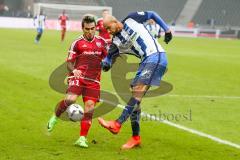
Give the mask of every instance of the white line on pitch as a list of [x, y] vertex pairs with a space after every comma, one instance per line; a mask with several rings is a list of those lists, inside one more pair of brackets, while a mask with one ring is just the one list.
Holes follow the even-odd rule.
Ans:
[[[235, 148], [240, 149], [240, 145], [226, 140], [223, 140], [219, 138], [202, 132], [189, 128], [186, 127], [178, 124], [176, 124], [166, 120], [163, 120], [155, 116], [151, 115], [147, 113], [142, 112], [141, 115], [152, 119], [153, 120], [155, 120], [161, 122], [170, 126], [176, 127], [177, 128], [191, 133], [199, 136], [207, 138], [219, 143], [231, 146]], [[116, 106], [123, 109], [126, 106], [124, 106], [120, 104], [119, 104]]]
[[[218, 99], [240, 99], [240, 96], [227, 96], [223, 95], [225, 96], [211, 95], [186, 95], [170, 94], [164, 94], [166, 95], [161, 95], [159, 96], [170, 97], [177, 97], [192, 98], [211, 98], [215, 99], [213, 98]], [[119, 93], [122, 95], [131, 95], [130, 91], [129, 93]], [[116, 95], [118, 95], [118, 93], [114, 92], [109, 92]]]
[[166, 94], [168, 95], [164, 95], [162, 96], [173, 97], [178, 97], [193, 98], [212, 98], [215, 99], [213, 98], [218, 99], [240, 99], [240, 96], [216, 96], [212, 95], [214, 96], [210, 95], [184, 95], [170, 94]]

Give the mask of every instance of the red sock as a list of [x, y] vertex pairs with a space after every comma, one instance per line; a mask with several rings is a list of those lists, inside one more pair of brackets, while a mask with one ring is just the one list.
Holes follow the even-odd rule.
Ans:
[[132, 136], [134, 140], [140, 140], [140, 136], [138, 135], [136, 136]]
[[92, 117], [93, 113], [84, 113], [84, 116], [81, 122], [81, 125], [80, 136], [87, 136], [87, 135], [92, 123]]
[[65, 101], [66, 100], [63, 100], [59, 102], [57, 106], [57, 108], [55, 112], [56, 116], [59, 117], [60, 117], [61, 114], [67, 109], [68, 105]]
[[61, 40], [63, 41], [65, 36], [65, 32], [63, 31], [61, 35]]

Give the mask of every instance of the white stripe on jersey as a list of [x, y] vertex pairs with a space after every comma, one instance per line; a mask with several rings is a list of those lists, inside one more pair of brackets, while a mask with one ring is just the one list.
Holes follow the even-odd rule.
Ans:
[[104, 43], [108, 44], [107, 43], [106, 39], [102, 38], [101, 36], [95, 35], [95, 38], [100, 39], [101, 39], [105, 42]]
[[76, 43], [80, 40], [84, 38], [85, 37], [81, 36], [79, 38], [74, 41], [71, 45], [70, 49], [69, 49], [68, 53], [74, 53], [76, 52], [72, 50], [74, 49]]
[[45, 27], [45, 17], [46, 19], [45, 15], [37, 15], [34, 19], [35, 26], [38, 28], [40, 28], [44, 29]]
[[127, 18], [124, 23], [124, 27], [120, 33], [113, 38], [113, 43], [117, 45], [119, 49], [120, 53], [131, 53], [137, 56], [138, 57], [145, 57], [157, 52], [165, 52], [161, 45], [158, 43], [156, 39], [152, 37], [152, 36], [142, 23], [138, 23], [138, 22], [131, 18]]
[[157, 24], [146, 24], [146, 27], [150, 32], [153, 36], [158, 36], [158, 35], [160, 31], [158, 30], [160, 30], [160, 26]]

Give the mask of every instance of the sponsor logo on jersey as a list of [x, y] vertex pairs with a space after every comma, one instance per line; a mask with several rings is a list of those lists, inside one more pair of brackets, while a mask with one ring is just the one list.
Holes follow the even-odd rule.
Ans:
[[140, 73], [141, 78], [146, 78], [144, 79], [150, 78], [152, 71], [150, 70], [143, 70], [141, 74]]
[[101, 48], [100, 47], [102, 46], [101, 43], [102, 42], [96, 42], [97, 47]]
[[85, 51], [81, 54], [89, 55], [93, 55], [96, 54], [97, 55], [101, 55], [102, 52], [98, 51], [93, 52], [95, 51]]

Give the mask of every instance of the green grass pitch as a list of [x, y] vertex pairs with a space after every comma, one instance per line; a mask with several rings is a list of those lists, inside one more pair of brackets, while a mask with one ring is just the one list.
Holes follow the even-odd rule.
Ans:
[[[120, 146], [131, 136], [130, 122], [124, 125], [119, 135], [112, 135], [101, 127], [94, 118], [88, 138], [90, 145], [89, 149], [76, 148], [73, 144], [79, 135], [79, 123], [60, 121], [50, 136], [46, 131], [46, 124], [53, 111], [54, 106], [64, 95], [56, 92], [49, 87], [48, 82], [49, 77], [53, 70], [65, 61], [67, 51], [72, 41], [79, 36], [79, 32], [68, 32], [65, 43], [60, 43], [60, 33], [56, 31], [45, 31], [39, 45], [34, 44], [35, 30], [0, 29], [1, 38], [0, 43], [0, 154], [0, 160], [83, 160], [87, 159], [94, 160], [141, 160], [152, 159], [161, 160], [196, 160], [200, 159], [211, 160], [240, 160], [240, 149], [235, 148], [167, 125], [156, 121], [142, 119], [141, 126], [142, 146], [128, 151], [119, 151]], [[144, 112], [158, 115], [159, 112], [167, 114], [178, 115], [191, 114], [191, 119], [171, 119], [171, 122], [235, 143], [240, 144], [240, 66], [240, 40], [231, 40], [196, 38], [174, 38], [172, 42], [168, 45], [163, 44], [161, 38], [160, 42], [167, 51], [169, 63], [169, 70], [163, 79], [173, 85], [173, 90], [168, 95], [144, 99], [142, 104]], [[102, 89], [114, 92], [109, 73], [102, 73]], [[122, 109], [116, 109], [104, 116], [107, 119], [115, 119]], [[138, 61], [133, 56], [130, 61]], [[90, 142], [96, 140], [96, 144]]]

